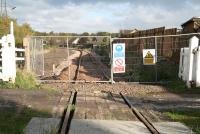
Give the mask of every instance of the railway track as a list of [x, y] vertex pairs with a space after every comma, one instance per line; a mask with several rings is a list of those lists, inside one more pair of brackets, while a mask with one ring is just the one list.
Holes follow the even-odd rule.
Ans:
[[96, 82], [99, 81], [103, 81], [101, 82], [108, 81], [109, 79], [109, 78], [103, 70], [98, 64], [96, 60], [91, 54], [92, 53], [86, 50], [78, 50], [80, 51], [80, 55], [78, 59], [76, 72], [73, 81], [74, 79], [75, 83], [80, 81], [89, 82], [96, 81], [93, 79], [97, 79]]
[[58, 131], [59, 134], [68, 134], [70, 128], [71, 120], [72, 120], [75, 109], [76, 100], [77, 92], [76, 90], [75, 92], [74, 92], [71, 94], [69, 102], [67, 107], [64, 111], [62, 118], [61, 117], [60, 127]]
[[[78, 92], [76, 91], [72, 93], [70, 99], [69, 103], [66, 110], [65, 111], [62, 118], [60, 125], [59, 134], [68, 134], [70, 129], [71, 122], [73, 118], [75, 112], [76, 102], [76, 98], [78, 94]], [[145, 115], [140, 112], [137, 108], [133, 107], [127, 97], [125, 96], [124, 96], [120, 91], [119, 96], [121, 96], [121, 99], [124, 100], [124, 105], [125, 105], [130, 108], [130, 109], [132, 112], [133, 116], [136, 116], [138, 120], [144, 124], [151, 134], [159, 134], [158, 130], [154, 127], [150, 120], [147, 119], [147, 117], [145, 117]], [[117, 101], [111, 92], [108, 92], [108, 95], [111, 96], [113, 101]]]
[[145, 117], [145, 115], [141, 113], [138, 109], [133, 106], [126, 96], [124, 96], [121, 92], [119, 93], [124, 100], [125, 102], [132, 111], [137, 117], [147, 128], [152, 134], [159, 134], [159, 132], [158, 131], [147, 117]]

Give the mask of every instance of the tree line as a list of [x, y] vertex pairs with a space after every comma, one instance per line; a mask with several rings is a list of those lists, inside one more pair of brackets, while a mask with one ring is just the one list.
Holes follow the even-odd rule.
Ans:
[[5, 18], [1, 18], [0, 21], [0, 37], [4, 36], [10, 33], [10, 23], [12, 20], [14, 24], [14, 28], [15, 42], [17, 47], [22, 47], [23, 42], [23, 38], [26, 36], [32, 35], [34, 32], [30, 25], [27, 23], [21, 24], [21, 25], [17, 23], [17, 20], [15, 19], [13, 19], [9, 17]]
[[14, 23], [14, 31], [16, 46], [18, 47], [22, 47], [23, 45], [23, 39], [24, 37], [33, 35], [38, 36], [55, 36], [53, 35], [62, 36], [71, 36], [75, 35], [92, 36], [108, 36], [117, 37], [118, 35], [118, 33], [101, 32], [93, 33], [84, 32], [80, 34], [76, 33], [72, 33], [62, 32], [56, 33], [52, 31], [50, 32], [41, 32], [34, 30], [33, 29], [28, 23], [18, 24], [17, 19], [9, 18], [11, 17], [8, 17], [4, 18], [0, 18], [0, 37], [1, 37], [9, 33], [10, 27], [10, 22], [13, 21]]

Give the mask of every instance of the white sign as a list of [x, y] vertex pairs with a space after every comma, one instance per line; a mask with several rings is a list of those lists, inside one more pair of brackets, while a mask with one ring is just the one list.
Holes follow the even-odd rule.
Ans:
[[113, 73], [124, 73], [125, 71], [125, 43], [117, 43], [113, 44]]
[[146, 65], [155, 65], [156, 61], [156, 56], [155, 49], [143, 49], [143, 64]]

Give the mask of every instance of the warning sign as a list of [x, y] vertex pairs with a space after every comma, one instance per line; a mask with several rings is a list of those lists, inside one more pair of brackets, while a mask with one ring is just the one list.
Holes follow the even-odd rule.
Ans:
[[125, 71], [125, 44], [123, 43], [116, 43], [114, 44], [113, 45], [113, 73], [124, 73]]
[[156, 62], [155, 49], [143, 49], [143, 64], [146, 65], [154, 65]]

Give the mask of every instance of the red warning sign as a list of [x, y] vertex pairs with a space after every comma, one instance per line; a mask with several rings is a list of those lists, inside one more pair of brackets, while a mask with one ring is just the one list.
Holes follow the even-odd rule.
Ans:
[[121, 59], [116, 59], [115, 62], [116, 65], [119, 66], [123, 66], [123, 60]]

